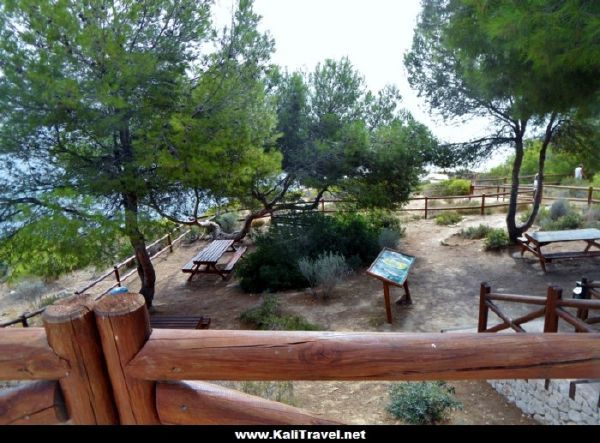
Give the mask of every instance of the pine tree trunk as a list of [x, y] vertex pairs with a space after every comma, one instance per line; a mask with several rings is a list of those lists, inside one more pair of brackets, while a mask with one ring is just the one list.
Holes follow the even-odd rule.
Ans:
[[531, 213], [527, 221], [523, 225], [519, 227], [521, 233], [525, 232], [532, 226], [534, 221], [537, 216], [542, 201], [545, 164], [547, 149], [552, 139], [554, 132], [554, 125], [557, 117], [557, 113], [553, 113], [547, 126], [545, 136], [540, 150], [538, 164], [538, 184], [534, 199]]
[[524, 153], [522, 130], [517, 130], [515, 140], [515, 158], [512, 171], [512, 180], [509, 204], [507, 216], [506, 220], [507, 224], [507, 229], [509, 237], [512, 242], [516, 242], [517, 238], [521, 236], [524, 231], [516, 225], [516, 218], [518, 197], [519, 185], [519, 176], [522, 164]]
[[152, 306], [155, 290], [156, 274], [148, 253], [146, 248], [145, 239], [139, 228], [138, 221], [138, 196], [134, 193], [125, 193], [123, 198], [125, 209], [125, 231], [135, 252], [138, 274], [142, 285], [140, 292], [144, 297], [148, 308]]

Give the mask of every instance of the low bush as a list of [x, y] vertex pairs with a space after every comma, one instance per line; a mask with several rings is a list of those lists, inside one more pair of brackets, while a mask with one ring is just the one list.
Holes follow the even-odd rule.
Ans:
[[428, 424], [435, 424], [447, 418], [448, 414], [450, 410], [462, 407], [461, 403], [454, 398], [454, 389], [443, 382], [423, 382], [413, 383], [410, 382], [391, 385], [390, 394], [390, 402], [386, 409], [396, 418], [408, 423], [421, 425]]
[[480, 239], [484, 238], [489, 234], [492, 229], [490, 226], [481, 224], [479, 226], [466, 228], [468, 229], [464, 229], [459, 232], [459, 235], [464, 238], [471, 239]]
[[560, 218], [563, 217], [572, 212], [571, 206], [570, 206], [569, 202], [563, 199], [561, 199], [553, 202], [550, 208], [549, 213], [551, 220], [556, 221]]
[[584, 219], [585, 219], [584, 223], [586, 228], [595, 228], [600, 229], [600, 205], [596, 205], [589, 208], [585, 214]]
[[566, 215], [562, 216], [555, 220], [549, 219], [547, 218], [540, 221], [540, 226], [542, 230], [549, 231], [558, 231], [563, 230], [578, 229], [584, 225], [584, 219], [579, 213], [571, 212]]
[[435, 220], [436, 224], [441, 225], [450, 225], [455, 224], [461, 221], [463, 217], [459, 213], [452, 211], [444, 212], [436, 215]]
[[280, 217], [273, 223], [267, 233], [256, 236], [257, 251], [248, 255], [238, 267], [237, 272], [242, 289], [248, 292], [277, 291], [287, 289], [300, 289], [309, 286], [309, 282], [301, 273], [297, 263], [303, 258], [314, 260], [327, 251], [344, 257], [350, 268], [354, 269], [371, 263], [380, 251], [378, 240], [380, 231], [368, 217], [360, 214], [347, 214], [329, 217], [316, 213], [308, 213], [295, 216]]
[[425, 191], [426, 195], [434, 197], [469, 195], [470, 191], [471, 182], [469, 180], [461, 179], [451, 179], [428, 185]]
[[318, 256], [314, 261], [307, 258], [303, 258], [299, 260], [298, 264], [300, 271], [309, 283], [314, 295], [316, 295], [316, 288], [320, 286], [322, 289], [323, 298], [328, 298], [332, 293], [335, 288], [349, 273], [349, 269], [343, 256], [330, 252]]
[[378, 243], [381, 248], [385, 248], [396, 249], [401, 238], [402, 234], [395, 230], [385, 228], [381, 230], [378, 239]]
[[507, 233], [504, 229], [498, 228], [496, 229], [491, 229], [488, 233], [485, 238], [485, 246], [487, 250], [496, 250], [504, 248], [510, 245], [510, 241], [509, 237]]
[[311, 323], [302, 317], [294, 315], [285, 314], [280, 311], [277, 298], [273, 295], [266, 295], [261, 305], [243, 312], [240, 316], [240, 320], [256, 327], [261, 330], [282, 330], [286, 331], [299, 330], [303, 331], [314, 330], [318, 330], [323, 329], [316, 325]]

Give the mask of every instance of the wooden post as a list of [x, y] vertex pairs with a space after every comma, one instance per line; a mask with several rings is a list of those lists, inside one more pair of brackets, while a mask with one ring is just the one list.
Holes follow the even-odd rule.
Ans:
[[388, 283], [384, 282], [383, 283], [384, 291], [384, 295], [386, 312], [387, 322], [392, 325], [392, 314], [391, 309], [390, 294], [389, 287]]
[[491, 292], [491, 288], [487, 282], [482, 282], [480, 286], [479, 314], [478, 331], [479, 333], [484, 332], [487, 330], [489, 308], [486, 302], [488, 294]]
[[486, 194], [484, 193], [482, 194], [481, 209], [481, 215], [485, 215], [485, 202]]
[[120, 277], [119, 273], [118, 266], [115, 265], [114, 268], [115, 277], [117, 282], [117, 284], [120, 288], [121, 284]]
[[473, 183], [473, 182], [470, 183], [469, 196], [469, 201], [471, 201], [471, 197], [473, 196], [475, 191], [475, 187]]
[[499, 196], [500, 192], [500, 185], [498, 185], [497, 188], [497, 193], [496, 191], [497, 197], [497, 201], [499, 201], [500, 195]]
[[558, 287], [554, 286], [549, 286], [547, 291], [546, 306], [545, 320], [544, 327], [544, 333], [556, 333], [558, 330], [558, 320], [559, 318], [557, 314], [557, 301], [562, 298], [562, 289]]
[[404, 284], [403, 282], [403, 287], [405, 291], [405, 304], [409, 305], [412, 304], [412, 301], [408, 284], [408, 280], [405, 280]]
[[321, 204], [321, 212], [323, 212], [324, 214], [325, 210], [325, 202], [323, 198], [322, 198], [320, 202]]
[[71, 422], [75, 424], [96, 424], [100, 425], [119, 424], [116, 411], [93, 312], [93, 298], [88, 296], [80, 295], [68, 298], [48, 307], [44, 312], [43, 319], [49, 344], [57, 355], [70, 363], [70, 369], [67, 376], [59, 380]]
[[591, 186], [590, 185], [588, 192], [588, 206], [591, 206], [592, 204], [592, 200], [594, 188]]
[[428, 217], [428, 198], [426, 195], [425, 198], [424, 219], [427, 219]]
[[138, 380], [125, 374], [125, 368], [130, 361], [142, 348], [148, 339], [151, 331], [148, 313], [143, 296], [139, 294], [128, 293], [116, 295], [107, 295], [95, 305], [94, 310], [110, 378], [119, 415], [122, 424], [160, 424], [155, 403], [155, 382]]
[[173, 253], [173, 246], [172, 242], [171, 235], [169, 232], [167, 235], [167, 245], [168, 243], [170, 253]]

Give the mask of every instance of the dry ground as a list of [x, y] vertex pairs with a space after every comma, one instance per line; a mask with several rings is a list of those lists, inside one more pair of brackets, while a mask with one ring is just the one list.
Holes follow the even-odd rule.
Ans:
[[[583, 276], [600, 280], [600, 260], [560, 261], [549, 265], [547, 275], [542, 272], [538, 262], [528, 253], [522, 260], [516, 248], [497, 253], [484, 252], [481, 240], [464, 240], [454, 235], [462, 228], [482, 223], [497, 227], [504, 227], [504, 213], [485, 216], [468, 216], [457, 226], [437, 226], [432, 219], [407, 222], [406, 236], [401, 240], [400, 250], [417, 258], [408, 278], [414, 305], [406, 307], [393, 304], [393, 325], [386, 324], [381, 283], [363, 273], [350, 277], [329, 300], [316, 299], [307, 291], [292, 291], [278, 294], [284, 311], [298, 314], [328, 330], [345, 331], [377, 331], [436, 332], [446, 329], [474, 326], [477, 322], [479, 285], [483, 280], [491, 284], [493, 291], [544, 296], [548, 285], [553, 284], [561, 286], [569, 298], [575, 281]], [[244, 311], [261, 303], [262, 295], [242, 293], [235, 279], [223, 282], [218, 276], [199, 276], [190, 284], [180, 268], [205, 244], [184, 244], [173, 253], [157, 261], [158, 281], [155, 300], [155, 315], [168, 314], [206, 315], [212, 318], [211, 329], [244, 329], [238, 317]], [[392, 424], [397, 422], [385, 412], [389, 382], [294, 382], [295, 404], [308, 410], [353, 424]], [[535, 424], [533, 420], [525, 416], [483, 381], [452, 382], [465, 409], [452, 413], [450, 424]], [[5, 287], [0, 299], [0, 321], [14, 317], [28, 302], [13, 299]], [[80, 287], [95, 276], [81, 272], [55, 283], [51, 289]], [[511, 316], [527, 312], [527, 306], [502, 305]], [[139, 282], [132, 278], [126, 284], [132, 292], [139, 289]], [[401, 297], [402, 289], [393, 289], [392, 297]]]

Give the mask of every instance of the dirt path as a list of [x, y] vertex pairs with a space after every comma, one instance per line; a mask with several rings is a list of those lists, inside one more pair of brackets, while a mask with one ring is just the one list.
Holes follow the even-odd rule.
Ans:
[[[493, 253], [483, 251], [483, 241], [462, 239], [453, 235], [463, 228], [483, 223], [496, 227], [504, 227], [504, 213], [485, 216], [468, 216], [457, 226], [438, 226], [431, 220], [408, 221], [405, 239], [401, 241], [400, 250], [417, 257], [409, 277], [413, 305], [407, 307], [393, 304], [393, 325], [386, 324], [381, 283], [363, 273], [353, 276], [341, 285], [329, 300], [316, 299], [307, 291], [292, 291], [278, 294], [283, 310], [301, 315], [328, 330], [345, 331], [373, 331], [438, 332], [443, 329], [475, 326], [477, 321], [479, 285], [483, 281], [490, 283], [494, 291], [544, 296], [549, 283], [561, 286], [568, 297], [575, 281], [583, 276], [600, 280], [600, 260], [562, 261], [551, 265], [546, 275], [530, 254], [522, 259], [516, 249]], [[189, 284], [180, 269], [204, 244], [196, 243], [182, 246], [156, 263], [158, 279], [155, 301], [156, 315], [165, 314], [205, 315], [212, 318], [211, 329], [245, 329], [237, 317], [244, 311], [261, 303], [262, 296], [243, 293], [234, 278], [224, 283], [218, 276], [202, 276]], [[397, 422], [385, 412], [389, 382], [294, 382], [294, 401], [300, 407], [354, 424], [392, 424]], [[519, 409], [508, 403], [484, 381], [452, 382], [465, 409], [453, 413], [450, 424], [535, 424], [533, 420], [523, 415]], [[11, 311], [18, 310], [19, 303], [10, 303], [10, 297], [0, 296], [0, 315], [9, 305]], [[513, 316], [529, 311], [526, 306], [502, 306]], [[139, 290], [139, 282], [134, 279], [125, 283], [131, 291]], [[402, 290], [394, 289], [391, 296], [400, 297]]]

